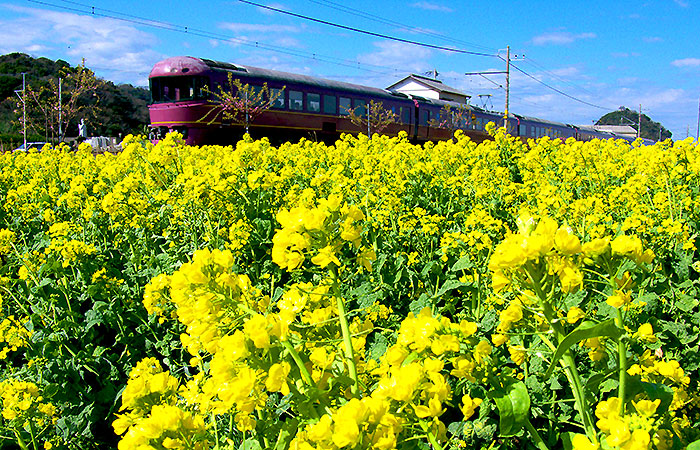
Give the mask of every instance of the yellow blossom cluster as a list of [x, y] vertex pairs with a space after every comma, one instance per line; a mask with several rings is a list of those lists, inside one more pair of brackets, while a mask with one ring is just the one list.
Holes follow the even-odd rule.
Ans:
[[[362, 230], [357, 223], [365, 218], [364, 213], [355, 205], [342, 204], [342, 199], [337, 195], [332, 195], [325, 199], [320, 199], [317, 207], [313, 208], [298, 206], [289, 210], [283, 208], [277, 214], [276, 219], [282, 228], [278, 230], [273, 239], [272, 260], [282, 268], [290, 271], [299, 268], [314, 248], [313, 255], [310, 259], [312, 263], [322, 268], [332, 263], [339, 267], [341, 263], [337, 255], [345, 242], [351, 243], [356, 250], [360, 247]], [[371, 260], [375, 258], [372, 250], [365, 250], [357, 257], [363, 261], [362, 265], [369, 269]]]
[[[72, 153], [64, 144], [30, 153], [0, 155], [0, 211], [6, 219], [0, 234], [3, 297], [1, 335], [6, 348], [30, 352], [29, 341], [54, 331], [61, 317], [90, 324], [92, 335], [118, 335], [119, 354], [109, 355], [111, 342], [93, 353], [105, 361], [131, 364], [147, 352], [171, 352], [161, 361], [145, 358], [127, 380], [115, 429], [123, 436], [121, 448], [200, 448], [255, 438], [263, 448], [396, 448], [427, 439], [434, 448], [452, 446], [447, 439], [457, 432], [460, 442], [496, 445], [495, 418], [500, 412], [486, 392], [512, 375], [534, 389], [550, 380], [532, 381], [547, 370], [564, 389], [551, 389], [552, 400], [530, 410], [531, 428], [569, 431], [579, 419], [587, 434], [573, 439], [575, 447], [663, 448], [669, 440], [685, 445], [694, 436], [696, 371], [680, 349], [666, 348], [676, 338], [696, 343], [673, 324], [679, 310], [696, 320], [695, 240], [700, 222], [700, 149], [693, 139], [645, 146], [622, 141], [520, 140], [493, 129], [493, 140], [477, 144], [458, 131], [453, 141], [414, 145], [405, 133], [394, 138], [344, 135], [333, 145], [303, 140], [278, 146], [248, 137], [231, 146], [188, 147], [177, 133], [154, 144], [139, 136], [126, 136], [119, 154], [93, 155], [87, 145]], [[594, 410], [611, 390], [618, 390], [620, 412], [606, 425]], [[652, 384], [673, 397], [651, 411], [656, 398], [639, 396], [640, 383]], [[175, 341], [137, 349], [130, 343], [141, 333]], [[125, 296], [138, 299], [144, 299], [121, 317], [110, 314]], [[71, 336], [55, 345], [65, 355], [76, 353]], [[19, 354], [6, 359], [20, 364], [31, 359]], [[541, 425], [561, 412], [562, 423]], [[593, 385], [604, 379], [606, 392], [599, 394]], [[184, 367], [172, 356], [182, 347]], [[575, 415], [564, 407], [574, 398]], [[653, 428], [642, 426], [642, 416], [653, 422]]]
[[9, 353], [29, 345], [30, 339], [33, 333], [29, 330], [28, 330], [24, 324], [28, 322], [27, 318], [17, 320], [13, 315], [11, 315], [4, 318], [0, 324], [0, 345], [3, 345], [0, 349], [0, 359], [5, 359]]
[[2, 401], [2, 417], [9, 421], [18, 423], [20, 427], [29, 426], [36, 426], [41, 427], [54, 424], [57, 419], [57, 408], [50, 402], [46, 402], [43, 397], [40, 387], [35, 383], [28, 381], [12, 379], [10, 378], [0, 382], [0, 398]]

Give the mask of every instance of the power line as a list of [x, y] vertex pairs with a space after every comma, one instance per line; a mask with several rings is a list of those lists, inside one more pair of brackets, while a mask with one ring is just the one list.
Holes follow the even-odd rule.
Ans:
[[551, 77], [569, 85], [570, 86], [583, 91], [590, 95], [597, 95], [576, 83], [574, 83], [561, 77], [549, 70], [544, 67], [540, 64], [530, 58], [528, 58], [523, 60], [526, 64], [530, 64], [536, 68], [536, 69], [540, 70]]
[[[282, 47], [209, 31], [151, 19], [93, 6], [69, 0], [57, 0], [61, 2], [88, 9], [88, 10], [56, 4], [40, 0], [28, 0], [29, 2], [78, 13], [98, 16], [149, 27], [230, 43], [234, 43], [301, 58], [309, 59], [361, 70], [382, 75], [394, 75], [397, 69], [389, 67], [338, 58], [326, 55], [292, 50]], [[368, 67], [378, 68], [383, 70], [373, 70]], [[410, 70], [402, 70], [410, 73]]]
[[385, 18], [328, 0], [308, 0], [309, 2], [328, 7], [343, 12], [370, 20], [387, 25], [392, 25], [409, 32], [421, 34], [438, 38], [446, 41], [469, 46], [486, 51], [491, 51], [495, 53], [496, 49], [462, 40], [456, 39], [446, 35], [429, 30], [404, 24], [400, 22]]
[[254, 6], [299, 18], [346, 30], [391, 40], [410, 44], [454, 53], [490, 57], [494, 57], [497, 55], [478, 52], [474, 52], [461, 49], [441, 46], [410, 40], [364, 30], [319, 19], [304, 15], [298, 14], [280, 9], [246, 0], [239, 0], [240, 2]]
[[[378, 37], [419, 46], [457, 53], [492, 57], [496, 57], [503, 59], [500, 55], [489, 54], [478, 52], [474, 52], [429, 44], [400, 38], [347, 26], [328, 21], [315, 18], [268, 6], [248, 0], [238, 0], [240, 2], [294, 17], [319, 23], [338, 28]], [[516, 66], [512, 66], [518, 71], [546, 87], [568, 98], [589, 106], [605, 110], [611, 109], [591, 103], [573, 96], [562, 91], [540, 80], [521, 69]]]
[[580, 99], [564, 92], [538, 79], [534, 76], [526, 72], [518, 67], [514, 65], [512, 67], [516, 70], [520, 72], [540, 84], [568, 98], [586, 105], [600, 109], [606, 110], [610, 110], [611, 108], [598, 105]]
[[[61, 2], [89, 9], [89, 12], [82, 9], [55, 4], [40, 0], [28, 0], [29, 2], [83, 14], [93, 15], [145, 26], [227, 42], [232, 42], [265, 50], [302, 58], [320, 61], [347, 67], [354, 68], [382, 75], [395, 75], [397, 69], [368, 63], [364, 63], [301, 51], [294, 51], [287, 48], [222, 34], [190, 27], [127, 14], [121, 12], [93, 6], [69, 0], [59, 0]], [[456, 53], [503, 58], [499, 55], [475, 52], [423, 43], [367, 31], [301, 15], [262, 5], [246, 0], [238, 0], [244, 3], [300, 18], [313, 21], [348, 30], [392, 40]], [[542, 85], [572, 100], [597, 108], [607, 110], [611, 109], [582, 100], [553, 87], [521, 69], [516, 66], [512, 66], [517, 70]], [[362, 66], [368, 66], [383, 69], [383, 71], [373, 70]], [[102, 13], [98, 11], [104, 11], [109, 14]], [[493, 84], [498, 84], [490, 80]]]

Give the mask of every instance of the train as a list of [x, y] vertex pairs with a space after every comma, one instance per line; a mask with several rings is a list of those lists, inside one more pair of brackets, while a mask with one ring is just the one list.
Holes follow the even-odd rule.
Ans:
[[382, 134], [397, 135], [402, 131], [415, 143], [451, 139], [457, 128], [476, 142], [491, 138], [485, 126], [490, 122], [505, 127], [511, 135], [526, 139], [547, 136], [553, 138], [585, 140], [615, 138], [632, 139], [587, 127], [577, 126], [510, 113], [506, 119], [504, 114], [469, 105], [466, 99], [440, 99], [403, 92], [399, 89], [383, 89], [321, 78], [187, 56], [177, 56], [157, 62], [148, 76], [152, 100], [149, 105], [150, 127], [150, 138], [155, 141], [163, 138], [168, 132], [178, 131], [188, 145], [230, 144], [243, 134], [243, 124], [228, 119], [221, 113], [216, 92], [230, 91], [229, 81], [234, 80], [258, 90], [267, 85], [267, 92], [274, 101], [249, 124], [248, 131], [254, 137], [265, 136], [280, 142], [304, 137], [333, 143], [343, 133], [360, 133], [368, 131], [356, 120], [354, 124], [350, 112], [357, 118], [367, 114], [371, 104], [381, 104], [381, 108], [394, 113], [395, 120], [383, 129]]

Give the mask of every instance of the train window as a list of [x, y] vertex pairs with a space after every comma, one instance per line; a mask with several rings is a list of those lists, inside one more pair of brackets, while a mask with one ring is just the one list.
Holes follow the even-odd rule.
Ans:
[[289, 110], [295, 110], [299, 111], [303, 110], [303, 93], [299, 91], [293, 91], [289, 90]]
[[430, 111], [428, 110], [422, 110], [420, 116], [420, 125], [427, 125], [430, 120]]
[[307, 110], [311, 112], [320, 112], [320, 94], [311, 93], [307, 93]]
[[410, 116], [411, 108], [407, 107], [402, 107], [401, 110], [401, 114], [402, 122], [406, 124], [409, 124], [411, 120], [410, 121]]
[[178, 76], [176, 77], [158, 77], [150, 79], [150, 87], [153, 102], [167, 102], [200, 99], [206, 98], [207, 94], [202, 89], [208, 82], [207, 77], [185, 76]]
[[340, 115], [349, 115], [351, 110], [352, 110], [351, 101], [349, 98], [341, 97], [339, 99], [339, 109]]
[[367, 102], [364, 100], [355, 99], [353, 102], [354, 109], [356, 114], [361, 117], [362, 117], [366, 116], [367, 112], [367, 110], [366, 106]]
[[280, 88], [269, 88], [269, 94], [270, 98], [274, 99], [270, 106], [275, 109], [283, 109], [285, 106], [285, 101], [284, 90]]
[[522, 124], [519, 127], [519, 136], [526, 136], [527, 134], [527, 129], [526, 125]]
[[335, 115], [337, 112], [337, 101], [336, 96], [330, 95], [323, 95], [323, 112], [326, 114], [330, 114]]

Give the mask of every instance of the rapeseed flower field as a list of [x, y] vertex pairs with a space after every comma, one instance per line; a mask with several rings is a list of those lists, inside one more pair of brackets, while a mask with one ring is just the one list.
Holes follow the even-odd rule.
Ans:
[[119, 154], [94, 155], [87, 145], [72, 153], [67, 146], [45, 146], [40, 152], [0, 154], [0, 408], [0, 447], [38, 450], [42, 448], [347, 450], [352, 449], [692, 449], [700, 446], [698, 253], [696, 248], [700, 213], [700, 147], [693, 139], [645, 145], [617, 140], [583, 142], [542, 139], [523, 142], [491, 126], [492, 140], [476, 144], [458, 131], [452, 141], [414, 145], [405, 136], [344, 136], [332, 146], [305, 140], [276, 147], [247, 137], [233, 146], [189, 147], [174, 133], [155, 145], [140, 136], [127, 136]]

